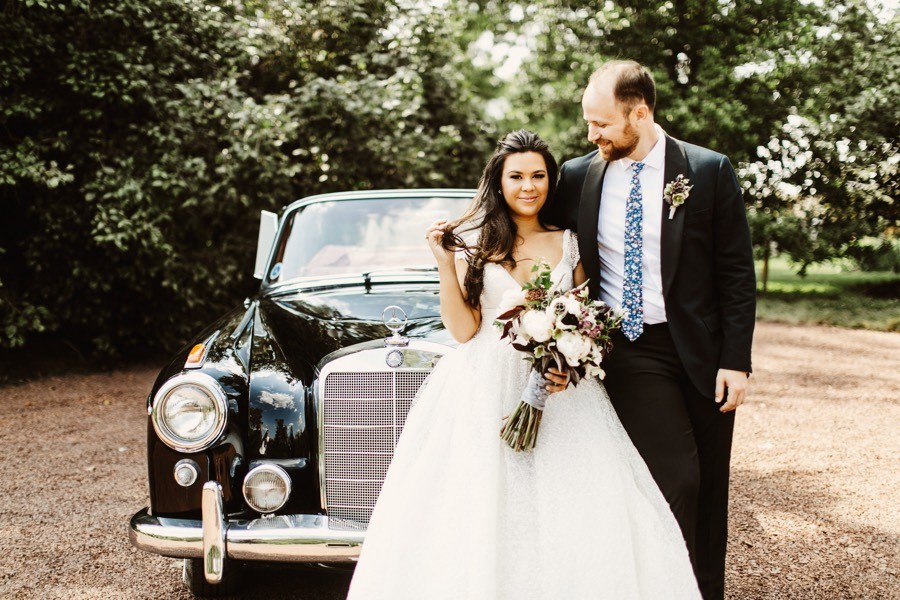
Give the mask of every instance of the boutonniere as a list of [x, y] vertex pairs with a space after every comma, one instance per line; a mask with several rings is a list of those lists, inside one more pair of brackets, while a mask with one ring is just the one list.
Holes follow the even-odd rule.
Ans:
[[664, 189], [664, 199], [670, 206], [668, 220], [673, 219], [676, 209], [686, 201], [693, 186], [690, 184], [690, 180], [680, 173], [674, 181], [669, 182]]

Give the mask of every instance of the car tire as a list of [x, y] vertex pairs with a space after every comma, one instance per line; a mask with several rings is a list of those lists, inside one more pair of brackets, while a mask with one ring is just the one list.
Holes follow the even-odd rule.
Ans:
[[183, 582], [186, 587], [196, 598], [225, 598], [237, 595], [240, 578], [241, 564], [235, 561], [226, 562], [222, 581], [217, 584], [211, 584], [206, 581], [203, 571], [203, 559], [184, 559], [183, 574]]

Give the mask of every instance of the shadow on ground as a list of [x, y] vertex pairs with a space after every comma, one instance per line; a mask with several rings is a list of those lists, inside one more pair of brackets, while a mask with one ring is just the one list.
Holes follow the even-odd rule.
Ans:
[[866, 525], [846, 509], [852, 505], [825, 472], [808, 472], [788, 470], [767, 473], [745, 470], [732, 470], [731, 514], [729, 538], [728, 583], [729, 596], [742, 599], [819, 598], [896, 598], [900, 583], [897, 579], [897, 569], [900, 564], [900, 537], [879, 529], [876, 524]]

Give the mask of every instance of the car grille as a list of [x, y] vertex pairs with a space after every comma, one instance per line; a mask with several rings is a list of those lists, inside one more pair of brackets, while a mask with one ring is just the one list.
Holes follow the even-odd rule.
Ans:
[[403, 370], [379, 372], [330, 372], [322, 383], [320, 399], [324, 417], [324, 455], [326, 508], [332, 527], [364, 529], [369, 520], [413, 400], [431, 370]]

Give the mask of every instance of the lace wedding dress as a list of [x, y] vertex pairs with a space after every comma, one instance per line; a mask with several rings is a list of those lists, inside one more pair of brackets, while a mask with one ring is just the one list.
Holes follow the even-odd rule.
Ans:
[[[367, 531], [365, 544], [351, 586], [349, 600], [466, 600], [691, 599], [700, 597], [680, 530], [666, 502], [617, 417], [601, 384], [588, 379], [548, 398], [535, 450], [516, 454], [499, 437], [501, 420], [518, 402], [530, 369], [520, 353], [501, 340], [493, 324], [503, 292], [521, 287], [503, 267], [491, 263], [485, 267], [481, 327], [475, 336], [439, 362], [412, 408]], [[573, 287], [572, 271], [578, 261], [576, 236], [565, 231], [563, 259], [552, 271], [552, 280], [561, 290]]]

